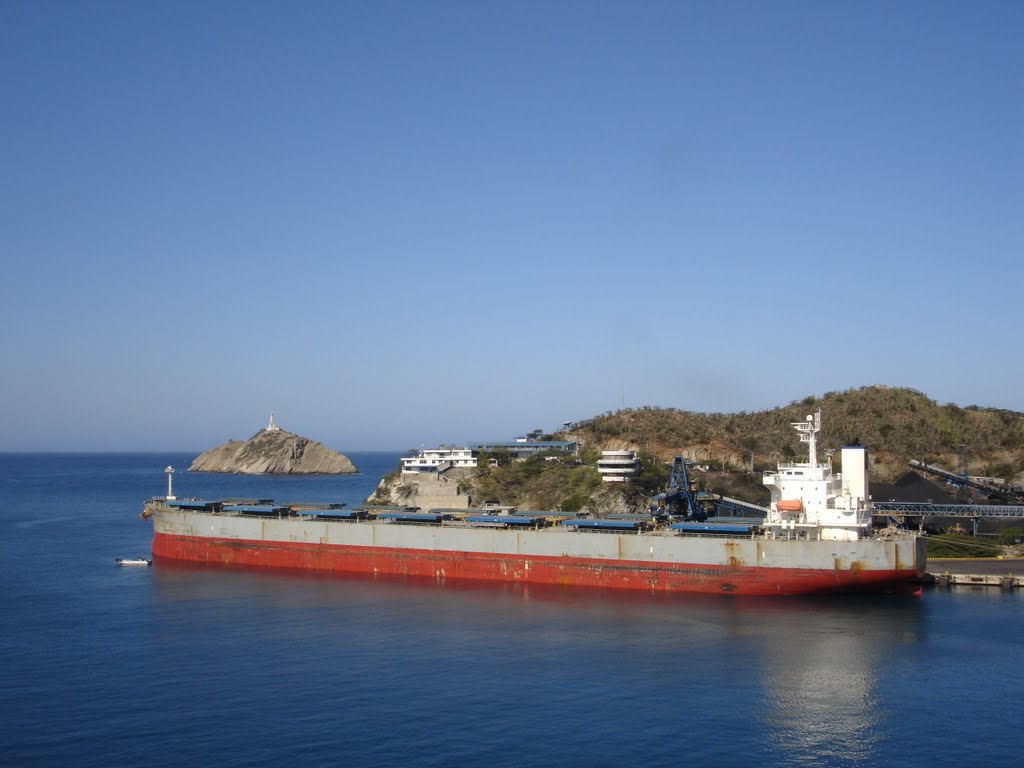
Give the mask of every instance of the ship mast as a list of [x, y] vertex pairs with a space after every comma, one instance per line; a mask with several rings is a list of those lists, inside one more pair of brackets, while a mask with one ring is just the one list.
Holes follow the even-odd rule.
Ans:
[[808, 443], [809, 465], [812, 469], [818, 467], [816, 451], [816, 435], [821, 429], [821, 412], [820, 409], [813, 415], [808, 415], [805, 422], [790, 423], [800, 434], [800, 438], [801, 442]]

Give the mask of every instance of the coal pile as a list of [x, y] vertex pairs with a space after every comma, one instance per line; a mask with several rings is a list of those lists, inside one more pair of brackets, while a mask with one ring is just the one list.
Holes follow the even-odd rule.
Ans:
[[950, 490], [947, 486], [935, 483], [910, 470], [893, 484], [882, 484], [872, 483], [869, 489], [874, 502], [887, 502], [891, 501], [924, 503], [951, 504], [957, 503], [955, 492]]

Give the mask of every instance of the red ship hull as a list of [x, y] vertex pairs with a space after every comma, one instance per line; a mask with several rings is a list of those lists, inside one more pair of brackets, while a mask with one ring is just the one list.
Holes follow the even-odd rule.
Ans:
[[723, 593], [751, 595], [801, 595], [854, 592], [867, 593], [892, 592], [920, 593], [917, 570], [818, 569], [640, 562], [568, 557], [522, 556], [504, 554], [256, 541], [173, 535], [156, 532], [151, 546], [155, 557], [203, 563], [397, 576], [500, 581], [667, 592]]

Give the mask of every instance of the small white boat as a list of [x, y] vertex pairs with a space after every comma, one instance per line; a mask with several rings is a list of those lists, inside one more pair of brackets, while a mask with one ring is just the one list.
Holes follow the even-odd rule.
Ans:
[[151, 566], [152, 560], [141, 556], [137, 558], [117, 558], [116, 562], [118, 566]]

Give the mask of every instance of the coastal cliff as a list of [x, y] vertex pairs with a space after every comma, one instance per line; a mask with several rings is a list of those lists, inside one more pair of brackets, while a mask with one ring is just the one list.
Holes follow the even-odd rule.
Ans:
[[353, 474], [359, 471], [346, 456], [317, 442], [275, 427], [271, 420], [271, 427], [262, 430], [247, 441], [233, 440], [202, 453], [191, 464], [188, 471], [223, 473], [254, 474]]

